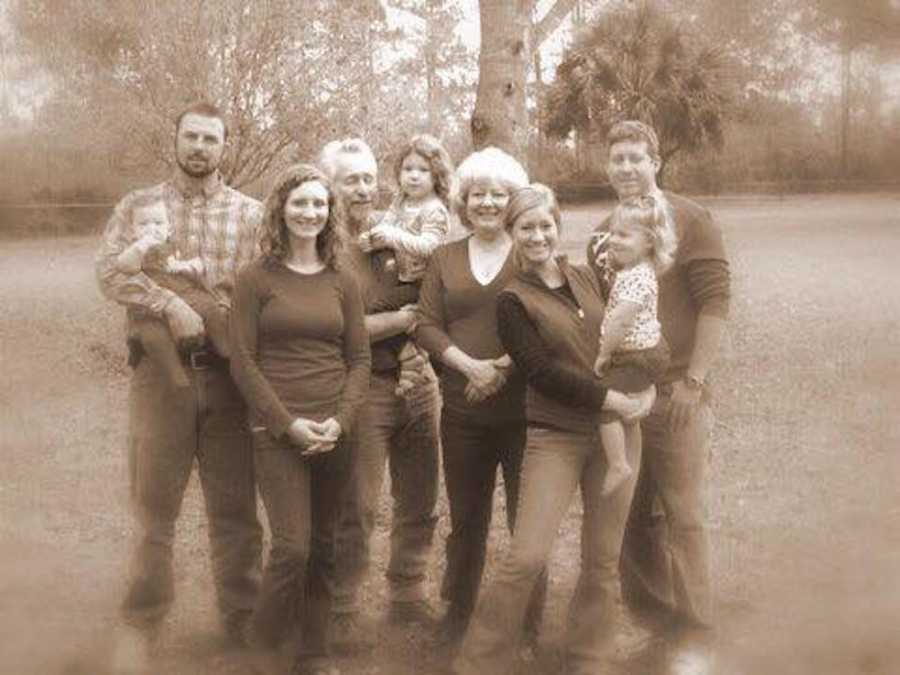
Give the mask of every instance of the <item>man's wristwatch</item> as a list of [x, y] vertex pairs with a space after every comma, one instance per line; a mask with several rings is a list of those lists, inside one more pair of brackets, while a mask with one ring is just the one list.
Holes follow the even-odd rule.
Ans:
[[684, 382], [688, 389], [695, 391], [703, 390], [704, 383], [704, 379], [700, 377], [690, 374], [686, 374], [683, 379]]

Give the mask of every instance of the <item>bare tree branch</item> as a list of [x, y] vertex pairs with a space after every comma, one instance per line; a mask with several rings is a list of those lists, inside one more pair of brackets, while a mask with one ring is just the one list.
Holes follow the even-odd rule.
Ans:
[[551, 36], [574, 8], [578, 0], [557, 0], [554, 4], [541, 20], [535, 24], [532, 30], [532, 49], [537, 49], [546, 39]]

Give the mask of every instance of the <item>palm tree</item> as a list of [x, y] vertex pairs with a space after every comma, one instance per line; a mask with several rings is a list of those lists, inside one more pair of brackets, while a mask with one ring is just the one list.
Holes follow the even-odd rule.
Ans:
[[723, 123], [730, 98], [731, 80], [725, 58], [720, 51], [672, 20], [652, 2], [639, 2], [609, 12], [579, 34], [565, 54], [542, 105], [543, 126], [548, 135], [564, 138], [574, 129], [590, 135], [603, 135], [617, 120], [640, 119], [653, 125], [660, 138], [662, 163], [660, 178], [668, 161], [681, 150], [695, 151], [708, 143], [720, 148], [723, 142]]

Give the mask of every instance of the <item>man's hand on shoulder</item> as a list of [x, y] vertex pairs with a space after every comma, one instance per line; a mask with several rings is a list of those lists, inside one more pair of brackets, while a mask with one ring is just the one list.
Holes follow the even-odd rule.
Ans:
[[203, 320], [198, 313], [179, 297], [175, 296], [169, 301], [164, 310], [164, 314], [176, 343], [183, 348], [201, 347], [205, 337]]

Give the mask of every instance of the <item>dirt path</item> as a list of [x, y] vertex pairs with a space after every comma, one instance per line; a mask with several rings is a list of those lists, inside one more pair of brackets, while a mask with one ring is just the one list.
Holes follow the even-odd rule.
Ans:
[[[721, 673], [891, 673], [900, 671], [900, 591], [895, 582], [900, 563], [900, 497], [898, 493], [900, 429], [896, 414], [900, 376], [900, 297], [896, 290], [896, 255], [900, 248], [900, 199], [884, 195], [716, 203], [734, 258], [735, 301], [728, 358], [716, 377], [718, 415], [712, 505], [716, 573], [725, 645]], [[93, 240], [66, 239], [2, 244], [0, 256], [0, 370], [6, 379], [0, 393], [0, 672], [21, 675], [102, 673], [117, 602], [123, 590], [132, 526], [127, 507], [124, 446], [126, 381], [120, 311], [100, 298], [92, 279]], [[160, 673], [248, 673], [243, 659], [221, 650], [212, 599], [205, 527], [199, 492], [193, 480], [179, 524], [176, 550], [178, 599], [166, 632]], [[369, 658], [341, 662], [345, 675], [436, 672], [439, 665], [417, 634], [380, 627], [379, 649]], [[551, 564], [552, 585], [545, 637], [551, 647], [556, 643], [576, 570], [578, 508], [574, 509], [561, 531]], [[377, 617], [385, 606], [381, 583], [386, 549], [384, 527], [376, 534], [374, 570], [366, 601]], [[575, 256], [599, 209], [567, 212], [567, 235]], [[544, 660], [522, 672], [556, 673], [552, 648]], [[435, 554], [430, 590], [434, 598], [443, 563]], [[498, 525], [492, 535], [492, 551], [501, 551], [507, 539]], [[446, 514], [442, 511], [440, 541], [446, 532]], [[652, 675], [646, 663], [634, 675]]]

